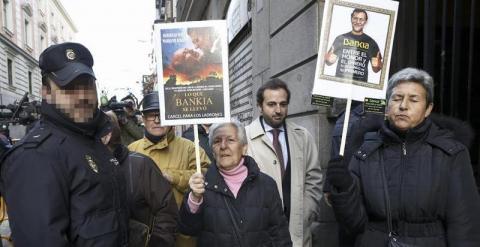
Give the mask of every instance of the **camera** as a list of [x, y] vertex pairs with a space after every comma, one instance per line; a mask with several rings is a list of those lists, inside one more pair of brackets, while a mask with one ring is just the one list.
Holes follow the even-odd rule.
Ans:
[[130, 93], [130, 94], [118, 101], [116, 96], [111, 97], [108, 101], [105, 98], [100, 101], [102, 102], [101, 109], [103, 111], [107, 111], [111, 110], [115, 113], [119, 121], [120, 125], [125, 124], [129, 119], [133, 120], [136, 124], [140, 124], [138, 122], [139, 116], [142, 114], [137, 109], [137, 100], [134, 95]]
[[[15, 143], [17, 141], [21, 138], [40, 117], [40, 111], [41, 103], [38, 101], [29, 101], [28, 94], [29, 93], [25, 93], [21, 99], [16, 101], [12, 104], [4, 105], [0, 105], [0, 133], [7, 139], [9, 144]], [[13, 130], [12, 134], [16, 138], [10, 138], [11, 130]], [[25, 127], [18, 126], [20, 125], [25, 126]]]
[[29, 101], [28, 92], [26, 92], [22, 98], [18, 101], [12, 104], [4, 105], [0, 105], [0, 124], [8, 126], [10, 124], [14, 124], [29, 125], [31, 124], [40, 118], [40, 108], [41, 104], [37, 101]]
[[125, 112], [125, 108], [133, 110], [134, 109], [133, 105], [134, 106], [133, 102], [128, 102], [129, 101], [125, 102], [112, 102], [109, 104], [109, 108], [116, 113], [123, 113]]
[[133, 101], [126, 100], [124, 101], [117, 101], [116, 96], [112, 96], [108, 101], [103, 103], [101, 107], [101, 110], [106, 111], [110, 111], [108, 110], [114, 111], [117, 115], [120, 114], [124, 114], [126, 109], [128, 110], [132, 110], [136, 109], [135, 104]]

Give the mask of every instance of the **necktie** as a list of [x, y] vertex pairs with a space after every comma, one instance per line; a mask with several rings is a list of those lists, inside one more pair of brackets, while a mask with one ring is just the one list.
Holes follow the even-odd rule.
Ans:
[[279, 141], [279, 136], [280, 130], [275, 128], [271, 130], [271, 131], [273, 135], [273, 146], [277, 155], [277, 159], [278, 158], [280, 162], [279, 166], [280, 165], [281, 176], [283, 180], [283, 178], [285, 171], [284, 161], [282, 149], [281, 145]]

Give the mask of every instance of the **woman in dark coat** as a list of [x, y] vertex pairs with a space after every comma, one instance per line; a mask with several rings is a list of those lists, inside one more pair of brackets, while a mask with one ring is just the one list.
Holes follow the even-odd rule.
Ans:
[[212, 147], [216, 165], [210, 167], [205, 176], [199, 173], [194, 174], [189, 181], [191, 192], [186, 195], [180, 210], [180, 217], [179, 228], [182, 233], [198, 237], [198, 247], [210, 247], [239, 246], [243, 247], [260, 246], [292, 246], [286, 217], [283, 212], [280, 197], [274, 180], [260, 171], [253, 158], [245, 155], [247, 150], [247, 141], [244, 129], [238, 122], [215, 125], [210, 128], [209, 142]]
[[[130, 152], [121, 142], [121, 131], [118, 124], [116, 115], [113, 111], [105, 112], [110, 118], [112, 124], [110, 129], [106, 129], [102, 141], [113, 153], [118, 162], [125, 177], [127, 193], [127, 200], [129, 211], [130, 220], [129, 225], [129, 246], [167, 247], [171, 247], [175, 246], [175, 235], [177, 226], [178, 214], [178, 210], [170, 184], [163, 176], [160, 170], [151, 158], [142, 154], [134, 152]], [[144, 229], [148, 231], [147, 234], [143, 234]]]
[[[393, 75], [389, 82], [387, 93], [388, 106], [387, 111], [387, 120], [378, 132], [370, 132], [365, 135], [364, 142], [351, 160], [348, 171], [342, 159], [331, 160], [327, 173], [327, 181], [333, 188], [329, 197], [338, 221], [352, 233], [357, 234], [355, 246], [382, 247], [387, 246], [388, 236], [386, 198], [383, 185], [385, 180], [387, 185], [392, 218], [392, 233], [395, 238], [411, 246], [434, 247], [480, 247], [480, 200], [474, 179], [468, 151], [466, 147], [454, 139], [452, 132], [441, 128], [430, 120], [429, 116], [433, 106], [433, 79], [424, 71], [411, 68], [407, 68]], [[382, 179], [382, 169], [385, 169], [386, 178]]]

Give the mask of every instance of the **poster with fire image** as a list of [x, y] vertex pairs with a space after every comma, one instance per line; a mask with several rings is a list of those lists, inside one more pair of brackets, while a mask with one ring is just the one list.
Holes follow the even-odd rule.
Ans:
[[155, 48], [157, 67], [157, 88], [159, 93], [161, 122], [161, 126], [226, 122], [230, 120], [230, 107], [228, 73], [228, 61], [227, 30], [225, 20], [213, 21], [183, 22], [156, 24], [154, 33], [155, 37]]

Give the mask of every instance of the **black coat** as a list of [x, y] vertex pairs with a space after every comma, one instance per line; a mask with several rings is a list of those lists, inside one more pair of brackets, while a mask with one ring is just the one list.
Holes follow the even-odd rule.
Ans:
[[364, 143], [351, 160], [350, 169], [357, 182], [347, 191], [342, 193], [332, 190], [331, 197], [332, 203], [337, 219], [353, 233], [360, 233], [354, 246], [383, 247], [387, 238], [385, 201], [381, 171], [383, 165], [386, 169], [386, 176], [395, 230], [404, 241], [416, 246], [429, 247], [455, 246], [468, 247], [480, 246], [480, 199], [476, 188], [468, 151], [462, 144], [454, 140], [451, 132], [440, 128], [428, 119], [421, 124], [408, 132], [404, 137], [399, 137], [386, 123], [379, 132], [366, 134]]
[[93, 123], [86, 125], [78, 125], [67, 120], [45, 103], [42, 107], [43, 117], [25, 137], [7, 153], [1, 168], [2, 192], [7, 204], [10, 225], [15, 246], [47, 246], [51, 247], [64, 246], [125, 246], [128, 242], [128, 215], [125, 196], [125, 182], [117, 161], [95, 135], [107, 123], [106, 116], [98, 111]]
[[121, 145], [114, 150], [115, 157], [119, 160], [122, 172], [124, 173], [126, 181], [127, 199], [130, 211], [130, 218], [138, 221], [148, 226], [154, 226], [149, 244], [150, 247], [158, 246], [159, 247], [175, 246], [175, 235], [177, 226], [178, 214], [178, 209], [171, 188], [170, 184], [163, 176], [160, 170], [153, 161], [149, 157], [139, 153], [133, 152], [129, 152], [125, 146]]
[[[202, 125], [198, 125], [198, 129], [199, 143], [200, 147], [203, 148], [212, 163], [214, 159], [211, 147], [210, 147], [208, 138], [208, 134]], [[193, 126], [189, 128], [184, 132], [183, 131], [182, 137], [183, 137], [193, 142], [194, 142], [194, 130]]]
[[253, 158], [246, 156], [245, 161], [248, 170], [248, 174], [235, 199], [218, 170], [216, 165], [211, 165], [205, 176], [206, 189], [201, 206], [196, 214], [191, 213], [187, 203], [188, 197], [188, 192], [180, 209], [180, 219], [179, 228], [182, 233], [189, 235], [198, 236], [198, 247], [230, 247], [239, 246], [234, 234], [233, 225], [223, 198], [226, 197], [231, 206], [242, 235], [246, 247], [269, 246], [292, 246], [286, 217], [283, 212], [280, 197], [274, 180], [260, 171]]

